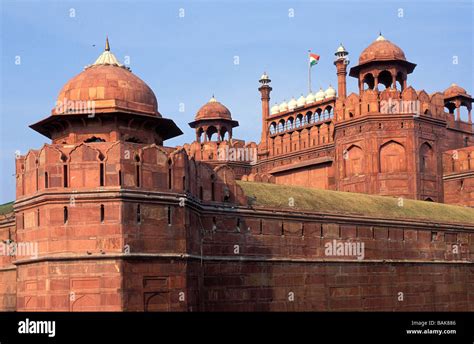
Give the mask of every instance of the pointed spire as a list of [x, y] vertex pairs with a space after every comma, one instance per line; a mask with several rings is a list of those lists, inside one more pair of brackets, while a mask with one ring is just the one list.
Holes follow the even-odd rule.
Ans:
[[386, 40], [382, 34], [381, 30], [380, 32], [379, 30], [379, 35], [376, 40], [377, 41], [384, 41]]
[[210, 98], [209, 103], [217, 102], [216, 98], [215, 97], [213, 93], [211, 100]]
[[102, 53], [96, 60], [93, 64], [85, 67], [86, 68], [97, 65], [111, 65], [121, 67], [126, 69], [130, 71], [130, 68], [121, 64], [110, 50], [110, 46], [108, 38], [108, 36], [106, 36], [105, 50]]

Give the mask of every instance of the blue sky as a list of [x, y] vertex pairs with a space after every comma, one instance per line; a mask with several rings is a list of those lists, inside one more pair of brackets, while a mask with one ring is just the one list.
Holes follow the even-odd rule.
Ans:
[[[410, 76], [407, 84], [430, 93], [445, 89], [454, 81], [473, 94], [473, 6], [471, 1], [202, 1], [27, 1], [17, 2], [2, 0], [1, 5], [0, 183], [0, 204], [15, 199], [14, 152], [18, 150], [23, 154], [31, 148], [39, 148], [48, 140], [27, 126], [48, 116], [63, 84], [95, 60], [103, 50], [105, 35], [109, 36], [112, 51], [121, 62], [129, 55], [132, 71], [149, 84], [158, 98], [159, 110], [165, 117], [172, 118], [185, 134], [169, 141], [165, 145], [175, 145], [194, 140], [194, 132], [188, 125], [195, 113], [214, 93], [217, 99], [227, 106], [240, 124], [233, 134], [237, 138], [258, 141], [260, 134], [260, 100], [257, 81], [264, 70], [272, 79], [272, 104], [307, 93], [307, 49], [321, 55], [319, 64], [313, 68], [313, 90], [336, 83], [335, 68], [332, 63], [335, 50], [341, 41], [350, 53], [351, 67], [356, 64], [361, 51], [377, 37], [379, 31], [403, 49], [409, 61], [419, 64]], [[356, 80], [348, 76], [348, 92], [356, 91]], [[179, 112], [180, 103], [185, 104], [185, 112]], [[14, 64], [18, 55], [22, 64]], [[453, 64], [453, 56], [457, 56], [458, 64]], [[184, 17], [180, 17], [180, 9], [184, 9]], [[236, 55], [240, 64], [234, 64]], [[294, 17], [288, 16], [293, 9]]]

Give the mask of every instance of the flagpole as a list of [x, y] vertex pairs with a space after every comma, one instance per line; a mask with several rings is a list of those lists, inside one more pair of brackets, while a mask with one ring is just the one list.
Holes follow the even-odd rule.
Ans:
[[311, 86], [311, 63], [310, 56], [311, 50], [308, 50], [308, 85], [309, 93], [312, 93]]

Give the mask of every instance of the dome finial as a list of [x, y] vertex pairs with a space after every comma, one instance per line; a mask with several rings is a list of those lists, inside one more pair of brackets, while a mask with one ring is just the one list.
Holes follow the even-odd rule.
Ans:
[[108, 36], [106, 36], [106, 40], [105, 51], [110, 51], [110, 47], [109, 43]]
[[210, 98], [209, 103], [217, 102], [216, 98], [215, 97], [213, 92], [211, 99]]
[[381, 30], [380, 32], [379, 30], [379, 35], [376, 40], [377, 41], [385, 41], [384, 35], [383, 37]]
[[262, 85], [266, 85], [270, 83], [271, 81], [269, 77], [266, 72], [265, 70], [261, 77], [259, 81]]

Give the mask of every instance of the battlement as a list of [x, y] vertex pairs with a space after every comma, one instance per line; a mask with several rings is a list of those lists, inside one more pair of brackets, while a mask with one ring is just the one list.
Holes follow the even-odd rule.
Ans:
[[444, 171], [443, 175], [445, 198], [445, 202], [447, 203], [474, 207], [474, 146], [462, 148], [444, 152], [443, 157], [443, 161]]

